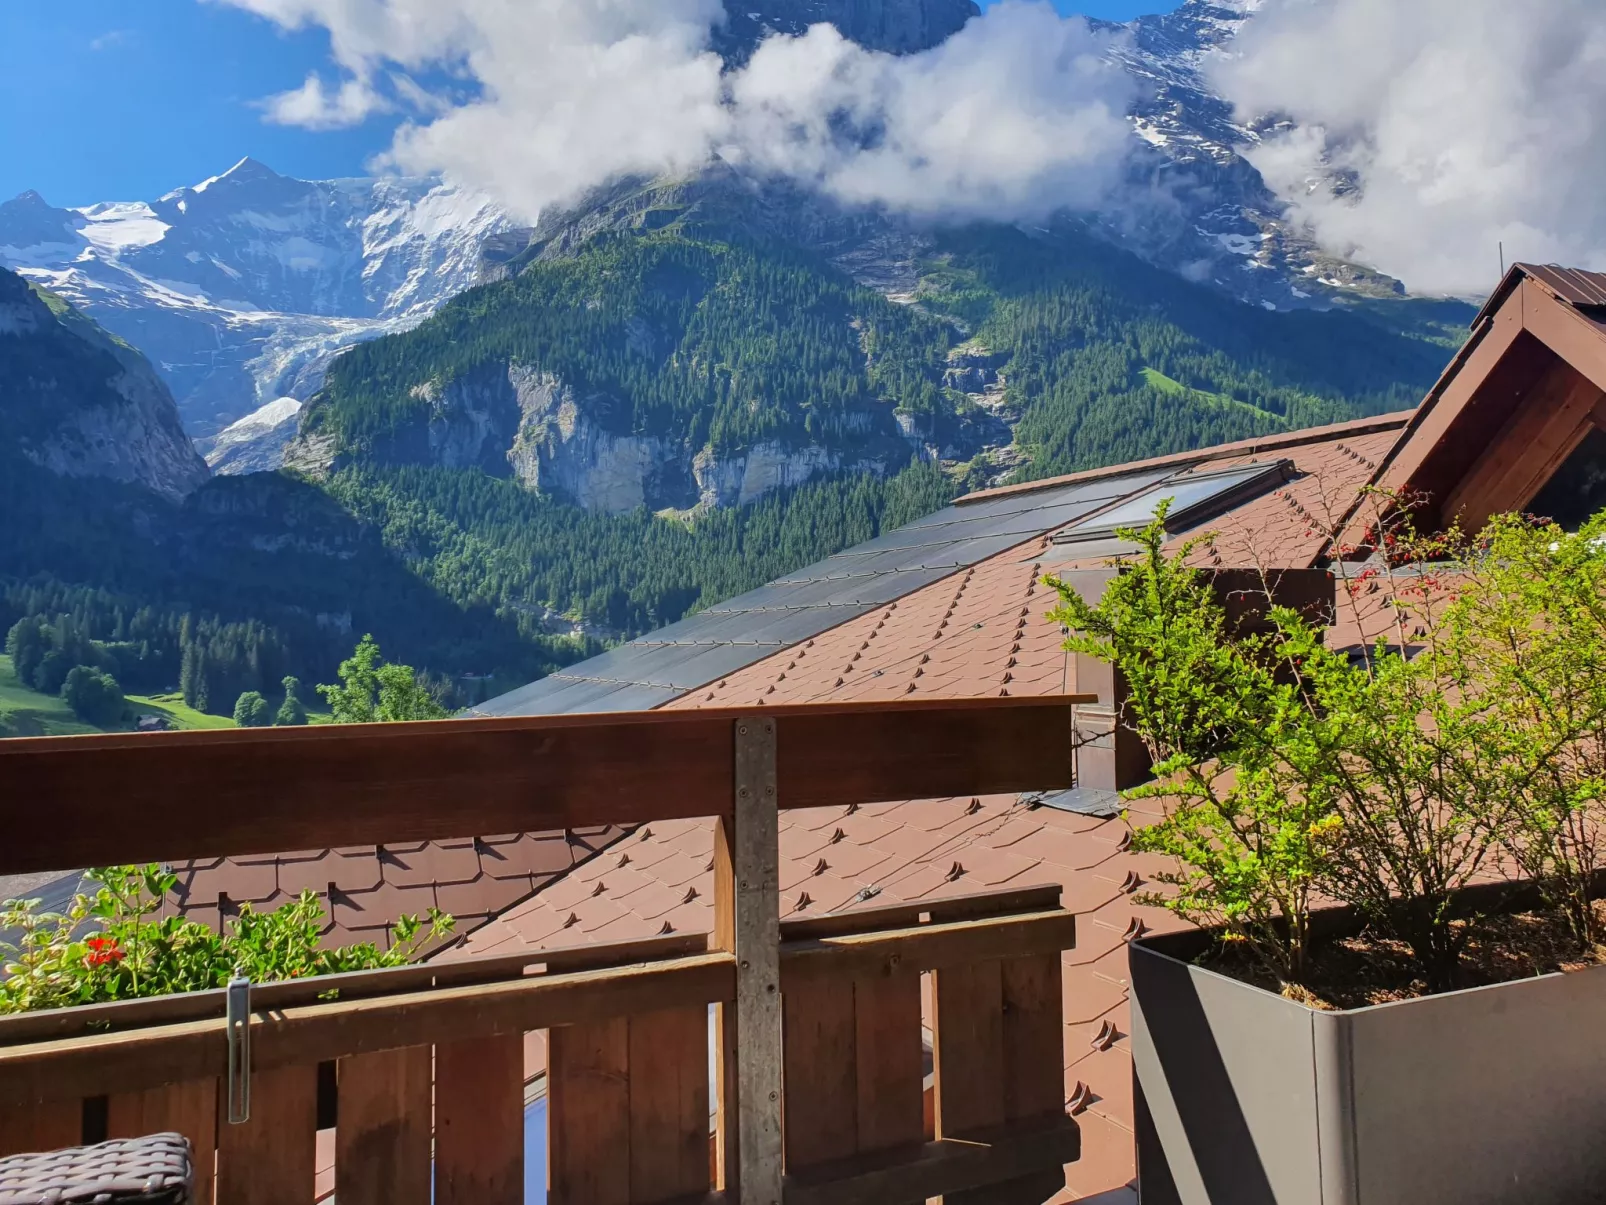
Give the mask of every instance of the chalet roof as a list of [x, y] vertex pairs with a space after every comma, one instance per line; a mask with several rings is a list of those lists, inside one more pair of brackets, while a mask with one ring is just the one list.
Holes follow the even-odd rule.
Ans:
[[1429, 521], [1446, 524], [1456, 519], [1475, 530], [1493, 513], [1523, 509], [1586, 435], [1606, 422], [1606, 275], [1519, 263], [1513, 266], [1474, 322], [1470, 337], [1416, 411], [1385, 461], [1376, 483], [1387, 491], [1420, 495]]
[[[1196, 555], [1213, 565], [1301, 568], [1322, 564], [1366, 486], [1425, 488], [1443, 498], [1480, 473], [1510, 492], [1503, 455], [1538, 446], [1552, 467], [1562, 444], [1546, 426], [1574, 429], [1605, 410], [1589, 392], [1606, 384], [1606, 277], [1518, 264], [1480, 316], [1467, 344], [1418, 410], [1257, 439], [971, 495], [941, 512], [475, 709], [483, 715], [511, 715], [644, 708], [755, 707], [806, 702], [1075, 692], [1077, 671], [1047, 613], [1054, 599], [1041, 583], [1044, 573], [1098, 565], [1109, 552], [1097, 542], [1056, 545], [1052, 536], [1144, 493], [1202, 473], [1288, 458], [1295, 474], [1208, 521], [1215, 541]], [[1076, 949], [1065, 956], [1066, 1090], [1084, 1131], [1083, 1160], [1070, 1169], [1066, 1200], [1097, 1197], [1108, 1205], [1131, 1202], [1133, 1115], [1125, 943], [1139, 933], [1176, 926], [1168, 912], [1138, 905], [1133, 897], [1166, 863], [1131, 852], [1131, 823], [1144, 823], [1149, 800], [1131, 804], [1131, 821], [1065, 812], [1028, 797], [990, 796], [785, 812], [780, 824], [782, 909], [793, 916], [1044, 882], [1061, 883], [1066, 907], [1084, 915]], [[691, 819], [592, 837], [574, 845], [573, 870], [552, 875], [449, 948], [442, 957], [632, 939], [665, 932], [707, 932], [712, 924], [711, 822]], [[1345, 641], [1381, 632], [1387, 602], [1368, 593], [1351, 607]], [[544, 1048], [527, 1044], [530, 1069], [541, 1068]]]
[[[783, 647], [757, 648], [735, 668], [665, 701], [672, 709], [901, 698], [1064, 693], [1077, 690], [1075, 662], [1061, 650], [1062, 633], [1045, 618], [1055, 596], [1040, 583], [1044, 572], [1078, 563], [1050, 541], [1053, 533], [1180, 474], [1292, 458], [1299, 475], [1210, 523], [1222, 558], [1306, 566], [1322, 553], [1322, 516], [1340, 512], [1376, 472], [1409, 416], [1396, 415], [1217, 448], [960, 501], [930, 527], [947, 533], [969, 513], [1000, 524], [1006, 545], [979, 559], [955, 557], [934, 581], [911, 578], [901, 594], [839, 613], [840, 621]], [[780, 827], [782, 909], [789, 915], [817, 915], [862, 905], [909, 902], [1008, 886], [1060, 883], [1065, 906], [1087, 916], [1065, 961], [1066, 1097], [1083, 1103], [1084, 1159], [1070, 1170], [1069, 1192], [1083, 1197], [1120, 1189], [1132, 1179], [1131, 1061], [1127, 1049], [1125, 942], [1137, 933], [1176, 927], [1175, 918], [1132, 899], [1164, 861], [1131, 853], [1129, 822], [1063, 811], [1015, 796], [988, 796], [785, 812]], [[632, 832], [565, 877], [483, 926], [443, 957], [632, 939], [667, 932], [706, 932], [712, 927], [712, 829], [709, 821], [660, 822]], [[872, 561], [918, 525], [792, 576], [800, 580], [828, 580], [842, 564]], [[531, 1072], [544, 1065], [538, 1044], [530, 1048]]]
[[[1398, 414], [1242, 442], [968, 497], [927, 517], [475, 708], [475, 714], [498, 716], [657, 708], [679, 703], [805, 654], [815, 641], [875, 626], [903, 607], [922, 615], [940, 600], [955, 599], [978, 574], [991, 590], [1000, 576], [1033, 580], [1031, 548], [1045, 549], [1050, 534], [1202, 471], [1289, 457], [1303, 476], [1283, 489], [1248, 501], [1235, 512], [1211, 523], [1233, 555], [1271, 557], [1279, 563], [1306, 565], [1321, 549], [1319, 514], [1343, 511], [1410, 417]], [[796, 689], [781, 692], [775, 700], [803, 701]]]

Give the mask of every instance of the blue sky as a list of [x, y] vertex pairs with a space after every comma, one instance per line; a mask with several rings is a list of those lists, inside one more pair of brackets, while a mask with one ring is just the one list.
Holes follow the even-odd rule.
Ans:
[[[34, 188], [57, 206], [77, 206], [105, 200], [149, 199], [180, 185], [196, 183], [248, 154], [284, 173], [312, 179], [362, 173], [365, 160], [389, 144], [391, 124], [379, 119], [353, 130], [316, 133], [265, 124], [257, 100], [300, 85], [309, 71], [327, 68], [327, 36], [312, 30], [287, 36], [265, 21], [224, 5], [183, 0], [0, 0], [0, 114], [0, 200]], [[1177, 0], [1055, 0], [1059, 9], [1118, 20], [1174, 6]]]

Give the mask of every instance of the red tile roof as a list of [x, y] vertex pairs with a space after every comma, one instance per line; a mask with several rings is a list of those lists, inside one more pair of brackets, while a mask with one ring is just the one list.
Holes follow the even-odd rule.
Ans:
[[[1127, 1035], [1125, 942], [1135, 933], [1177, 927], [1171, 914], [1134, 903], [1134, 888], [1166, 864], [1131, 852], [1129, 822], [1080, 816], [1001, 797], [886, 802], [857, 808], [783, 812], [780, 820], [782, 914], [817, 915], [854, 907], [1049, 882], [1062, 884], [1064, 907], [1084, 915], [1076, 949], [1065, 956], [1066, 1097], [1084, 1099], [1084, 1160], [1070, 1169], [1066, 1200], [1122, 1189], [1133, 1178], [1131, 1080]], [[675, 708], [875, 699], [1062, 693], [1076, 690], [1074, 661], [1061, 648], [1062, 634], [1045, 616], [1056, 598], [1040, 579], [1056, 552], [1044, 534], [668, 704]], [[656, 823], [624, 837], [569, 875], [488, 923], [447, 957], [637, 938], [661, 932], [707, 932], [713, 924], [711, 821]], [[1303, 476], [1214, 523], [1217, 555], [1233, 564], [1307, 565], [1322, 549], [1324, 517], [1345, 510], [1393, 442], [1404, 418], [1394, 417], [1276, 441], [1270, 449], [1294, 459]], [[1220, 468], [1266, 455], [1264, 442], [1198, 453], [1196, 461]], [[1131, 812], [1139, 824], [1155, 805], [1138, 803]]]
[[247, 902], [259, 911], [271, 910], [310, 890], [321, 896], [327, 912], [325, 940], [332, 945], [366, 941], [388, 946], [391, 927], [400, 915], [423, 915], [435, 907], [455, 917], [457, 934], [465, 936], [496, 915], [553, 882], [620, 836], [620, 830], [603, 827], [569, 832], [508, 834], [448, 841], [305, 851], [250, 857], [193, 861], [174, 866], [180, 882], [170, 906], [181, 914], [213, 926]]
[[1263, 455], [1268, 452], [1293, 449], [1338, 438], [1358, 438], [1365, 434], [1401, 431], [1416, 412], [1411, 410], [1324, 426], [1279, 433], [1128, 463], [979, 491], [960, 498], [957, 504], [962, 505], [996, 497], [1020, 494], [1156, 468], [1184, 468], [1222, 459], [1234, 455], [1244, 456]]

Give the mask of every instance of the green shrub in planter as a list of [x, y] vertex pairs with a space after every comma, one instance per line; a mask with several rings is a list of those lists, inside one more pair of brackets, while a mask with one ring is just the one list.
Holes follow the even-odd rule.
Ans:
[[1516, 866], [1542, 884], [1555, 905], [1569, 910], [1580, 943], [1594, 940], [1591, 900], [1606, 775], [1606, 516], [1571, 534], [1528, 518], [1497, 517], [1477, 539], [1418, 536], [1394, 500], [1380, 499], [1374, 537], [1382, 554], [1344, 584], [1358, 611], [1383, 591], [1388, 631], [1359, 656], [1325, 647], [1321, 632], [1286, 608], [1271, 608], [1272, 631], [1235, 635], [1191, 558], [1210, 537], [1200, 537], [1167, 554], [1162, 520], [1123, 535], [1141, 546], [1095, 607], [1053, 579], [1063, 601], [1052, 617], [1073, 630], [1066, 647], [1113, 663], [1127, 682], [1126, 722], [1143, 737], [1156, 764], [1156, 782], [1133, 793], [1169, 799], [1167, 819], [1136, 834], [1136, 848], [1174, 856], [1180, 869], [1160, 877], [1173, 891], [1157, 902], [1245, 947], [1285, 982], [1301, 983], [1309, 972], [1311, 903], [1318, 894], [1356, 907], [1377, 930], [1409, 945], [1432, 992], [1457, 986], [1466, 928], [1452, 923], [1454, 893], [1500, 866]]

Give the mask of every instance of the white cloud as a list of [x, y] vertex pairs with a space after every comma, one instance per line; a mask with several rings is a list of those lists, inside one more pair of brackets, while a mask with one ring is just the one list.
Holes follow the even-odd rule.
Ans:
[[1243, 116], [1280, 115], [1295, 122], [1251, 153], [1251, 160], [1325, 246], [1397, 276], [1415, 291], [1469, 295], [1486, 293], [1498, 271], [1498, 244], [1504, 243], [1506, 257], [1606, 270], [1606, 4], [1591, 0], [1270, 0], [1213, 70], [1214, 80]]
[[[724, 16], [720, 0], [225, 0], [291, 28], [314, 25], [328, 29], [334, 58], [348, 76], [333, 94], [316, 78], [273, 102], [275, 119], [327, 125], [359, 120], [384, 100], [368, 82], [388, 78], [416, 118], [398, 132], [389, 160], [406, 171], [440, 171], [491, 192], [528, 218], [620, 176], [683, 173], [719, 153], [751, 167], [815, 183], [845, 200], [925, 215], [1033, 218], [1063, 204], [1092, 204], [1113, 184], [1129, 142], [1124, 114], [1131, 84], [1102, 58], [1109, 35], [1094, 34], [1080, 18], [1059, 18], [1046, 3], [1005, 0], [934, 51], [901, 57], [865, 51], [822, 25], [800, 38], [771, 38], [741, 72], [726, 76], [709, 46], [710, 30]], [[416, 83], [442, 71], [476, 97], [466, 102], [436, 92], [426, 101]]]
[[1032, 219], [1064, 206], [1092, 206], [1113, 186], [1131, 139], [1125, 117], [1132, 86], [1103, 56], [1108, 44], [1081, 20], [1061, 18], [1046, 5], [1007, 1], [932, 50], [903, 58], [868, 51], [845, 39], [830, 25], [817, 25], [801, 38], [771, 38], [731, 84], [736, 148], [748, 161], [771, 171], [816, 183], [845, 201], [880, 205], [925, 216]]
[[267, 119], [275, 124], [292, 125], [317, 130], [346, 128], [360, 124], [374, 114], [387, 111], [392, 107], [366, 80], [354, 77], [346, 79], [334, 90], [327, 89], [319, 76], [314, 73], [308, 75], [302, 87], [270, 97], [263, 104]]

